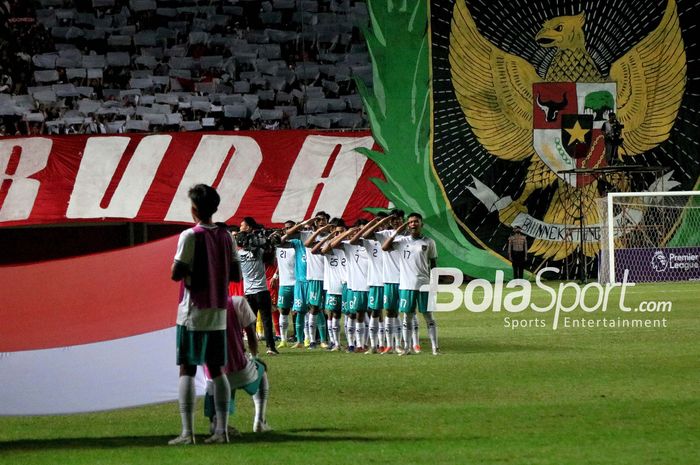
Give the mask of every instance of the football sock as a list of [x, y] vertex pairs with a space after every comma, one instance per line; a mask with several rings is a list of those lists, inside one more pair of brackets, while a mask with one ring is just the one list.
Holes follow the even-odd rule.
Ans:
[[413, 328], [412, 319], [413, 315], [409, 313], [405, 313], [403, 316], [402, 333], [404, 341], [404, 347], [411, 350], [411, 346], [413, 338]]
[[319, 336], [321, 342], [328, 342], [328, 335], [326, 318], [324, 313], [320, 311], [320, 313], [316, 315], [316, 323], [318, 328]]
[[346, 338], [348, 346], [354, 346], [355, 324], [355, 320], [346, 317]]
[[438, 343], [437, 324], [433, 317], [431, 312], [427, 312], [423, 314], [428, 328], [428, 332], [432, 347], [433, 350], [439, 348]]
[[193, 433], [195, 398], [195, 378], [190, 376], [179, 376], [178, 393], [179, 407], [182, 424], [182, 436], [192, 435]]
[[255, 414], [254, 421], [259, 421], [264, 423], [266, 420], [266, 414], [267, 402], [269, 395], [269, 385], [267, 376], [267, 372], [263, 372], [263, 376], [259, 387], [257, 392], [253, 395], [253, 399], [255, 407]]
[[372, 317], [371, 316], [369, 324], [369, 332], [370, 346], [373, 348], [377, 348], [379, 344], [378, 343], [381, 339], [379, 328], [379, 322], [378, 318]]
[[364, 347], [365, 345], [365, 341], [366, 329], [364, 321], [360, 322], [356, 321], [356, 347]]
[[418, 318], [416, 312], [415, 314], [414, 312], [412, 321], [413, 323], [413, 337], [412, 342], [413, 346], [419, 345], [420, 344], [419, 331], [419, 325]]
[[317, 315], [314, 315], [309, 312], [308, 319], [308, 331], [309, 339], [310, 343], [315, 343], [316, 341], [316, 331]]
[[280, 336], [282, 340], [282, 342], [286, 342], [287, 340], [288, 328], [288, 320], [289, 316], [288, 315], [280, 314], [279, 320], [280, 332]]
[[306, 331], [305, 323], [305, 319], [306, 313], [297, 314], [295, 323], [296, 339], [298, 343], [303, 343]]
[[216, 425], [215, 434], [223, 434], [227, 431], [228, 423], [229, 408], [231, 396], [231, 391], [228, 379], [225, 374], [213, 379], [214, 389], [214, 403], [216, 415]]

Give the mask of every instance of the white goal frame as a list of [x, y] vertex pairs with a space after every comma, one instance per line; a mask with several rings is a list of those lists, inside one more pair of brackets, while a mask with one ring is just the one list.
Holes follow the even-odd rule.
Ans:
[[615, 264], [614, 229], [615, 225], [613, 207], [613, 201], [617, 198], [661, 197], [692, 196], [700, 196], [700, 191], [662, 191], [658, 192], [612, 192], [607, 194], [607, 226], [608, 254], [608, 272], [609, 283], [615, 283]]

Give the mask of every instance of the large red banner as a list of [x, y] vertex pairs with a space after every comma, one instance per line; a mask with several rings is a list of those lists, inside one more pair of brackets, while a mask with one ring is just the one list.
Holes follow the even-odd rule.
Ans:
[[217, 187], [222, 199], [215, 221], [236, 222], [245, 216], [251, 216], [263, 224], [279, 224], [289, 219], [301, 220], [319, 209], [351, 221], [362, 215], [363, 207], [386, 207], [387, 201], [369, 179], [382, 176], [379, 168], [355, 150], [359, 148], [377, 148], [369, 132], [335, 133], [300, 131], [260, 131], [252, 132], [178, 133], [145, 135], [73, 136], [2, 138], [0, 142], [0, 226], [106, 221], [126, 221], [156, 223], [188, 223], [192, 221], [187, 191], [193, 184], [204, 183]]

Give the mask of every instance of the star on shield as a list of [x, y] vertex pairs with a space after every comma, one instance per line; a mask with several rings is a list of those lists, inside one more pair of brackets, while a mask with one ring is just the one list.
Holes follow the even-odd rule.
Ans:
[[576, 159], [586, 157], [590, 148], [592, 139], [593, 119], [593, 114], [564, 114], [562, 117], [562, 143], [566, 151], [571, 157]]

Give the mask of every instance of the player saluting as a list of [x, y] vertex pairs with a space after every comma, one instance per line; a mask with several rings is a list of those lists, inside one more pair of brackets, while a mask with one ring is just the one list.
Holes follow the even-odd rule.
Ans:
[[[432, 347], [433, 354], [438, 356], [439, 352], [437, 337], [437, 328], [431, 312], [427, 311], [428, 293], [419, 291], [423, 285], [428, 285], [430, 281], [430, 269], [436, 266], [437, 253], [435, 242], [422, 234], [423, 223], [421, 214], [415, 212], [408, 215], [408, 220], [399, 227], [384, 243], [382, 247], [383, 251], [401, 250], [399, 292], [399, 310], [403, 315], [403, 329], [405, 342], [405, 349], [399, 352], [399, 355], [410, 354], [413, 329], [412, 322], [416, 306], [425, 319]], [[397, 237], [400, 233], [407, 229], [408, 235]]]

